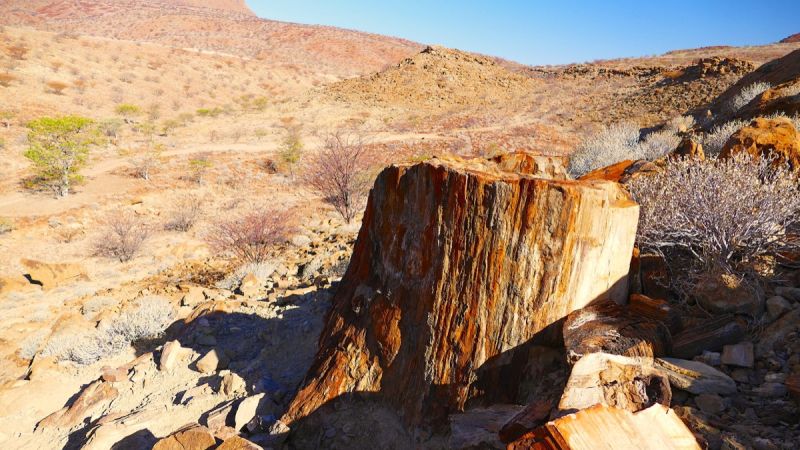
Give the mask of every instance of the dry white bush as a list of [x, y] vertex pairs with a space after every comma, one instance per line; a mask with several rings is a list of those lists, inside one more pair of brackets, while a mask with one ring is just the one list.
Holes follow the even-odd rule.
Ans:
[[121, 211], [109, 214], [105, 221], [105, 230], [95, 241], [93, 245], [95, 255], [118, 259], [121, 263], [128, 261], [137, 254], [150, 234], [149, 226], [143, 220], [132, 213]]
[[24, 339], [21, 343], [17, 353], [20, 358], [28, 360], [33, 358], [40, 347], [46, 335], [45, 330], [40, 330], [40, 331], [33, 333]]
[[668, 129], [648, 134], [640, 140], [640, 132], [636, 125], [629, 123], [619, 123], [607, 127], [585, 139], [577, 148], [570, 159], [569, 168], [570, 175], [577, 177], [593, 170], [625, 160], [652, 159], [660, 158], [677, 147], [680, 142], [680, 137], [676, 135], [674, 131]]
[[745, 87], [735, 96], [730, 101], [729, 107], [732, 112], [738, 111], [759, 95], [772, 87], [769, 83], [761, 82], [756, 82]]
[[734, 133], [749, 123], [743, 120], [736, 119], [714, 127], [710, 132], [706, 133], [701, 136], [701, 142], [703, 146], [704, 153], [709, 156], [715, 156], [720, 153], [725, 144]]
[[80, 365], [88, 365], [108, 357], [118, 354], [126, 349], [134, 342], [146, 339], [154, 339], [160, 337], [174, 318], [174, 311], [170, 302], [163, 297], [151, 296], [140, 299], [135, 307], [121, 314], [109, 323], [100, 327], [82, 332], [66, 332], [51, 337], [41, 351], [42, 356], [54, 356], [59, 360], [75, 362]]
[[243, 278], [249, 274], [253, 274], [258, 280], [263, 281], [267, 280], [275, 271], [277, 265], [273, 262], [263, 261], [261, 262], [249, 262], [242, 265], [235, 271], [222, 280], [218, 281], [215, 286], [222, 289], [234, 290], [240, 286]]
[[201, 198], [191, 195], [187, 195], [177, 199], [174, 203], [169, 215], [168, 219], [164, 226], [166, 230], [171, 230], [185, 232], [190, 230], [196, 223], [202, 212], [203, 203]]
[[636, 178], [629, 185], [630, 191], [640, 206], [640, 219], [637, 240], [640, 247], [647, 251], [655, 251], [664, 255], [674, 272], [690, 278], [695, 274], [722, 269], [730, 273], [748, 273], [761, 258], [785, 251], [800, 249], [797, 233], [800, 223], [800, 189], [789, 169], [770, 158], [754, 158], [745, 152], [725, 160], [711, 158], [704, 161], [691, 159], [669, 160], [662, 173]]
[[666, 123], [665, 129], [673, 132], [674, 133], [680, 133], [687, 132], [695, 126], [696, 122], [694, 117], [690, 115], [686, 115], [684, 116], [678, 116], [671, 119]]

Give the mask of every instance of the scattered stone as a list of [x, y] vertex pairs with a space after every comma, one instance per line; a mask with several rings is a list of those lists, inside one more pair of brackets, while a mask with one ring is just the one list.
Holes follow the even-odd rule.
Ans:
[[773, 296], [766, 300], [766, 307], [769, 319], [774, 321], [781, 317], [783, 314], [792, 309], [791, 304], [784, 297], [778, 296]]
[[224, 374], [221, 385], [222, 391], [225, 395], [232, 395], [236, 393], [244, 393], [246, 390], [246, 384], [243, 378], [237, 374], [232, 372]]
[[241, 282], [236, 292], [246, 297], [252, 297], [256, 295], [260, 292], [263, 287], [264, 283], [259, 280], [253, 273], [249, 273], [243, 277]]
[[109, 382], [117, 382], [128, 381], [128, 376], [129, 370], [127, 367], [123, 367], [113, 368], [107, 366], [102, 369], [102, 380]]
[[212, 391], [207, 383], [205, 383], [188, 389], [181, 394], [180, 404], [187, 405], [195, 398], [207, 396], [212, 393]]
[[794, 287], [777, 287], [774, 292], [779, 296], [781, 296], [794, 302], [800, 302], [800, 288]]
[[97, 380], [86, 387], [71, 404], [48, 416], [41, 420], [37, 425], [36, 430], [50, 428], [69, 429], [76, 425], [83, 423], [84, 419], [92, 416], [94, 412], [101, 409], [115, 399], [119, 394], [118, 390], [109, 383]]
[[196, 367], [199, 372], [206, 374], [215, 372], [227, 366], [227, 358], [219, 355], [216, 349], [213, 349], [208, 352], [196, 362]]
[[291, 244], [297, 247], [303, 247], [311, 243], [311, 238], [305, 235], [299, 234], [294, 234], [290, 239]]
[[721, 365], [721, 353], [708, 351], [704, 351], [701, 355], [694, 358], [694, 360], [702, 362], [711, 366], [718, 367]]
[[756, 345], [756, 354], [761, 355], [766, 355], [773, 351], [776, 345], [781, 345], [787, 343], [787, 336], [797, 330], [800, 325], [800, 308], [796, 308], [785, 314], [765, 328], [759, 335], [759, 339]]
[[721, 358], [722, 364], [750, 368], [754, 367], [754, 350], [752, 342], [744, 342], [737, 344], [724, 346]]
[[216, 446], [216, 441], [213, 435], [209, 429], [198, 424], [190, 424], [183, 427], [179, 430], [168, 436], [159, 440], [152, 449], [154, 450], [208, 450]]
[[181, 299], [181, 305], [193, 307], [205, 301], [206, 297], [203, 288], [196, 286], [189, 286], [188, 291]]
[[714, 394], [700, 394], [695, 399], [695, 403], [701, 411], [709, 414], [716, 415], [720, 414], [725, 408], [724, 400], [718, 395]]
[[256, 417], [257, 410], [261, 401], [267, 394], [262, 393], [251, 396], [244, 399], [237, 405], [234, 417], [234, 428], [240, 431], [252, 420]]
[[755, 157], [765, 157], [773, 155], [781, 162], [787, 164], [794, 170], [798, 170], [800, 166], [800, 140], [793, 124], [788, 118], [777, 118], [773, 119], [757, 118], [748, 125], [735, 132], [729, 139], [718, 156], [722, 159], [728, 158], [738, 153], [745, 152]]
[[786, 387], [783, 383], [775, 382], [766, 382], [752, 391], [758, 395], [763, 396], [769, 398], [775, 398], [782, 397], [786, 395], [788, 391]]
[[216, 450], [263, 450], [263, 447], [257, 445], [239, 436], [234, 436], [225, 440]]
[[318, 273], [323, 264], [323, 260], [321, 256], [315, 256], [312, 260], [305, 264], [301, 266], [298, 272], [300, 279], [305, 280], [313, 279]]
[[159, 361], [159, 370], [168, 372], [172, 372], [184, 354], [183, 349], [177, 340], [167, 342], [163, 345]]
[[723, 273], [715, 275], [710, 275], [695, 284], [692, 293], [699, 304], [705, 309], [715, 313], [722, 314], [730, 313], [747, 314], [753, 317], [758, 317], [763, 310], [765, 300], [763, 291], [758, 283], [749, 281], [732, 274]]
[[220, 429], [233, 424], [233, 420], [234, 418], [232, 413], [234, 404], [234, 401], [228, 401], [208, 412], [206, 419], [206, 426], [216, 434]]
[[664, 371], [670, 382], [673, 387], [684, 390], [696, 395], [703, 394], [720, 394], [725, 395], [737, 392], [735, 381], [722, 372], [700, 362], [670, 358], [661, 358], [656, 360], [657, 367]]

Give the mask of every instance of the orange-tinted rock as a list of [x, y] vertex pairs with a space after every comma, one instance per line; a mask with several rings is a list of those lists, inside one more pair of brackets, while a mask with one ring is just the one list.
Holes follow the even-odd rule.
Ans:
[[211, 431], [207, 428], [197, 424], [189, 424], [172, 434], [166, 437], [161, 439], [153, 446], [153, 450], [207, 450], [216, 447], [216, 441]]
[[584, 450], [607, 449], [668, 450], [697, 450], [701, 448], [690, 430], [672, 410], [662, 404], [657, 404], [636, 413], [620, 409], [599, 405], [557, 419], [525, 435], [508, 445], [507, 450], [535, 449], [540, 450]]
[[263, 448], [241, 437], [237, 436], [232, 436], [224, 441], [216, 450], [263, 450]]
[[770, 119], [758, 118], [732, 135], [721, 151], [720, 158], [728, 158], [738, 153], [745, 152], [755, 157], [765, 157], [771, 154], [779, 158], [780, 162], [787, 162], [793, 170], [800, 170], [800, 138], [794, 126], [790, 120], [783, 118]]
[[760, 94], [746, 105], [739, 110], [736, 115], [741, 118], [767, 117], [777, 113], [781, 113], [787, 116], [793, 116], [800, 113], [800, 97], [797, 93], [800, 86], [800, 72], [797, 78], [769, 89]]
[[388, 167], [378, 176], [371, 194], [349, 267], [333, 299], [333, 308], [321, 337], [319, 351], [303, 385], [282, 420], [289, 425], [332, 399], [349, 392], [378, 392], [410, 424], [436, 419], [440, 414], [462, 410], [476, 378], [476, 370], [492, 357], [519, 347], [573, 311], [600, 297], [625, 302], [628, 272], [639, 209], [618, 184], [600, 181], [588, 182], [543, 179], [504, 170], [486, 160], [435, 159], [424, 163]]
[[548, 179], [569, 179], [566, 167], [567, 161], [566, 157], [545, 156], [523, 151], [515, 151], [501, 154], [490, 159], [498, 166], [501, 171], [520, 173]]
[[586, 173], [578, 179], [584, 181], [599, 180], [612, 181], [625, 184], [633, 178], [637, 176], [658, 170], [658, 168], [654, 163], [644, 160], [640, 160], [634, 161], [630, 160], [626, 160]]
[[704, 160], [705, 156], [702, 145], [694, 141], [689, 137], [684, 138], [676, 149], [670, 153], [670, 157], [680, 157], [692, 159]]
[[633, 315], [644, 317], [661, 322], [669, 329], [670, 333], [675, 333], [681, 330], [682, 324], [679, 312], [666, 301], [661, 299], [654, 299], [641, 294], [631, 294], [629, 301], [628, 308]]
[[41, 420], [37, 425], [37, 429], [54, 428], [69, 429], [83, 423], [85, 418], [89, 417], [108, 404], [118, 396], [118, 390], [109, 383], [98, 380], [86, 387], [74, 401], [69, 405]]

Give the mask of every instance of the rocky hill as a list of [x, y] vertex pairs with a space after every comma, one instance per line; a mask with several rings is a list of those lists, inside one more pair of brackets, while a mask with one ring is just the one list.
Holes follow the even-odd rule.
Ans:
[[800, 33], [796, 33], [794, 34], [789, 36], [778, 42], [782, 43], [796, 43], [800, 42]]

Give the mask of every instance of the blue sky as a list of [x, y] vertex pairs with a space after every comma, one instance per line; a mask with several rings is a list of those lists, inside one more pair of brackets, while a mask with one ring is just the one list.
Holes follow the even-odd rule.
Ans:
[[658, 54], [671, 50], [712, 45], [753, 45], [773, 42], [800, 31], [800, 0], [748, 1], [697, 0], [693, 1], [540, 1], [508, 0], [481, 1], [461, 0], [416, 1], [375, 0], [246, 0], [259, 17], [292, 22], [329, 25], [401, 37], [428, 44], [437, 44], [506, 58], [528, 64], [559, 64], [609, 58]]

